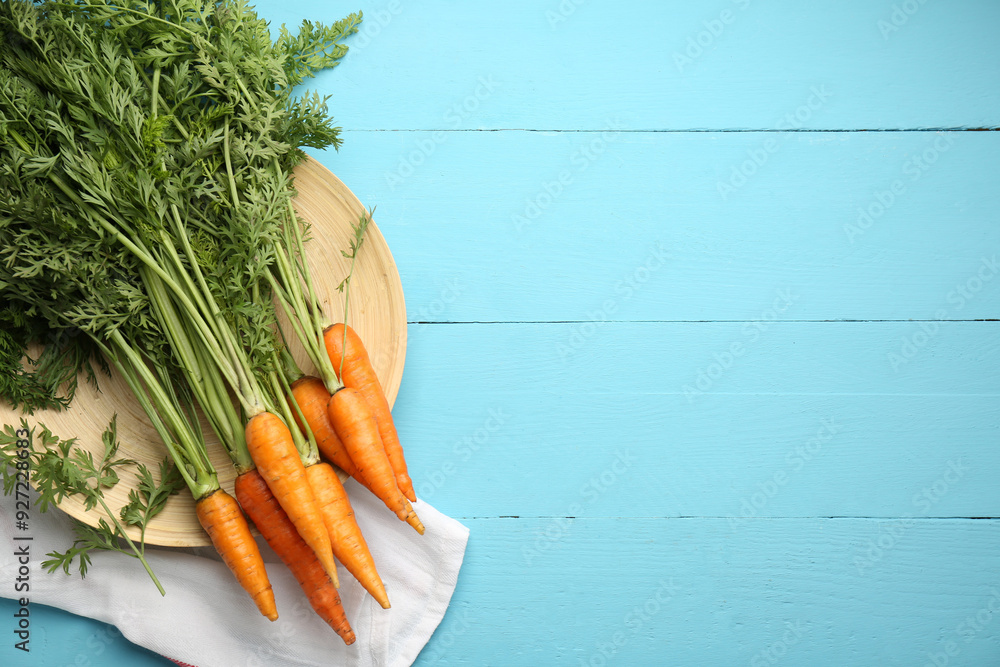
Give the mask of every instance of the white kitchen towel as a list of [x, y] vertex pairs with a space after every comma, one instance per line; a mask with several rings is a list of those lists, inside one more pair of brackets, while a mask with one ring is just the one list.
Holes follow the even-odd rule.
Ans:
[[[211, 548], [189, 549], [147, 547], [147, 559], [167, 593], [162, 597], [137, 559], [111, 552], [96, 552], [86, 577], [46, 572], [39, 565], [49, 551], [64, 551], [73, 542], [72, 519], [54, 508], [43, 514], [33, 510], [27, 530], [15, 530], [13, 497], [0, 497], [0, 514], [5, 545], [0, 560], [0, 581], [14, 581], [18, 571], [16, 549], [28, 543], [32, 563], [30, 602], [49, 605], [115, 625], [130, 641], [174, 660], [200, 667], [273, 667], [326, 666], [390, 667], [411, 665], [441, 621], [454, 591], [468, 538], [468, 528], [418, 500], [414, 507], [427, 529], [421, 537], [373, 496], [352, 481], [347, 484], [356, 516], [384, 582], [392, 607], [383, 610], [346, 570], [338, 569], [342, 602], [358, 641], [349, 646], [313, 612], [297, 583], [274, 553], [259, 538], [278, 607], [279, 619], [273, 623], [264, 618]], [[14, 596], [12, 587], [2, 587], [4, 597]]]

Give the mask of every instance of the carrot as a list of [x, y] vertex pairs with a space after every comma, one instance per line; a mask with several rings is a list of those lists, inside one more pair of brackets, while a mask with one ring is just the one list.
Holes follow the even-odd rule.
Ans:
[[350, 646], [356, 639], [345, 614], [335, 583], [325, 571], [313, 552], [298, 534], [293, 524], [272, 494], [264, 479], [255, 468], [236, 477], [235, 488], [237, 499], [267, 542], [294, 575], [314, 610]]
[[273, 592], [265, 570], [261, 555], [244, 516], [236, 500], [223, 490], [218, 489], [196, 501], [196, 515], [210, 537], [213, 544], [227, 566], [236, 576], [240, 584], [251, 596], [261, 613], [273, 622], [278, 618]]
[[277, 416], [269, 412], [261, 412], [249, 420], [246, 426], [245, 435], [248, 450], [261, 475], [305, 542], [310, 546], [331, 578], [337, 577], [330, 539], [306, 476], [305, 469], [289, 429]]
[[335, 557], [352, 574], [383, 608], [388, 609], [390, 605], [383, 583], [378, 573], [366, 542], [357, 523], [345, 489], [331, 466], [325, 462], [306, 467], [307, 475], [324, 517], [330, 535]]
[[[330, 421], [327, 407], [330, 395], [321, 379], [313, 376], [303, 376], [291, 384], [292, 393], [315, 438], [318, 448], [325, 458], [364, 485], [367, 483], [337, 435]], [[297, 414], [293, 414], [297, 422], [299, 418]]]
[[359, 336], [350, 326], [338, 323], [326, 328], [324, 332], [324, 342], [334, 368], [344, 385], [359, 390], [368, 403], [375, 417], [382, 443], [396, 479], [397, 485], [407, 499], [414, 503], [416, 499], [411, 479], [408, 474], [404, 456], [388, 403], [367, 352]]
[[331, 423], [361, 473], [369, 483], [369, 488], [402, 520], [410, 524], [418, 533], [423, 534], [424, 528], [408, 500], [398, 488], [392, 469], [380, 440], [377, 424], [367, 403], [361, 393], [351, 387], [341, 387], [332, 394], [328, 406]]

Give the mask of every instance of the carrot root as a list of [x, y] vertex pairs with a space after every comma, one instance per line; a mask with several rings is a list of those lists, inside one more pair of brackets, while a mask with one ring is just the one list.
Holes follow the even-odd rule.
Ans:
[[260, 551], [237, 501], [225, 491], [219, 489], [198, 500], [196, 504], [196, 515], [210, 537], [214, 546], [229, 569], [234, 572], [239, 583], [251, 596], [261, 613], [271, 621], [277, 620], [278, 616], [273, 591], [266, 573]]
[[312, 548], [323, 567], [332, 578], [337, 577], [330, 539], [306, 476], [305, 469], [288, 427], [273, 413], [263, 412], [251, 418], [246, 427], [246, 441], [251, 457], [274, 496], [295, 526], [302, 539]]
[[381, 443], [377, 425], [366, 401], [360, 392], [350, 387], [342, 387], [331, 396], [328, 406], [331, 421], [338, 435], [372, 490], [400, 520], [405, 521], [421, 533], [423, 527], [409, 502], [398, 488], [392, 469]]
[[294, 575], [314, 610], [328, 625], [338, 633], [347, 645], [353, 644], [356, 638], [347, 619], [338, 593], [333, 582], [320, 564], [314, 553], [298, 534], [293, 524], [272, 494], [265, 481], [255, 469], [237, 476], [235, 485], [236, 497], [261, 534]]
[[292, 383], [291, 387], [293, 396], [314, 435], [320, 452], [326, 459], [363, 484], [366, 482], [330, 423], [327, 407], [330, 395], [321, 379], [314, 376], [305, 376]]
[[416, 500], [411, 478], [408, 473], [404, 455], [388, 402], [363, 342], [354, 330], [348, 325], [337, 323], [324, 330], [324, 342], [329, 356], [338, 375], [344, 384], [360, 391], [369, 405], [376, 420], [384, 448], [400, 490], [406, 498], [412, 502]]
[[306, 467], [308, 477], [319, 504], [330, 535], [335, 557], [362, 585], [383, 608], [388, 609], [390, 606], [383, 582], [379, 576], [367, 544], [355, 519], [354, 513], [344, 487], [330, 465], [324, 462]]
[[425, 532], [425, 528], [421, 521], [413, 509], [408, 500], [405, 505], [407, 513], [405, 520], [408, 524], [416, 530], [418, 534], [423, 535]]

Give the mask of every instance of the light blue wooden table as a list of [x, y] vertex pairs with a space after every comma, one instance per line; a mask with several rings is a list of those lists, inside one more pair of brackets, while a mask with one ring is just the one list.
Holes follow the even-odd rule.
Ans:
[[[1000, 324], [1000, 133], [980, 130], [1000, 127], [1000, 3], [990, 0], [621, 2], [512, 0], [501, 3], [267, 0], [257, 6], [274, 24], [335, 19], [360, 7], [367, 18], [344, 64], [316, 81], [346, 132], [342, 151], [318, 155], [376, 214], [402, 275], [409, 320], [407, 365], [395, 411], [419, 495], [472, 529], [467, 555], [449, 613], [417, 662], [421, 665], [1000, 665]], [[164, 665], [102, 624], [39, 608], [36, 665]]]

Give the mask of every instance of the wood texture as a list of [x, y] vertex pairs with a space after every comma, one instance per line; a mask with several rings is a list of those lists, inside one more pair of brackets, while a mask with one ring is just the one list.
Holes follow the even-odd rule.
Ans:
[[[467, 555], [448, 614], [415, 664], [422, 666], [537, 665], [900, 665], [1000, 665], [998, 433], [1000, 285], [992, 268], [1000, 248], [1000, 134], [966, 129], [1000, 127], [1000, 4], [986, 0], [907, 0], [655, 2], [368, 0], [334, 6], [309, 0], [265, 0], [257, 5], [274, 26], [309, 19], [332, 21], [360, 8], [366, 19], [344, 63], [306, 86], [331, 96], [331, 110], [346, 132], [341, 151], [314, 154], [371, 207], [399, 266], [408, 323], [407, 366], [394, 412], [418, 495], [472, 528]], [[89, 622], [45, 616], [44, 626], [78, 639], [51, 662], [70, 664], [77, 652], [97, 662], [79, 638]], [[838, 427], [825, 441], [824, 419]]]
[[[906, 667], [933, 665], [932, 658], [952, 646], [947, 665], [995, 665], [998, 634], [996, 612], [1000, 607], [1000, 574], [995, 555], [1000, 539], [995, 521], [914, 521], [854, 519], [774, 519], [745, 521], [733, 529], [725, 519], [583, 519], [561, 524], [552, 519], [466, 519], [471, 529], [468, 562], [448, 615], [417, 665], [663, 665], [880, 665]], [[516, 642], [514, 634], [529, 636]]]
[[[401, 380], [406, 348], [405, 302], [392, 254], [374, 223], [369, 228], [356, 263], [349, 316], [351, 324], [365, 340], [374, 366], [390, 402], [394, 402]], [[296, 169], [296, 210], [312, 227], [307, 253], [319, 296], [332, 322], [343, 319], [343, 298], [336, 288], [349, 271], [348, 261], [341, 255], [353, 233], [351, 227], [366, 210], [349, 189], [323, 165], [311, 159]], [[109, 378], [100, 378], [100, 390], [83, 382], [68, 411], [38, 411], [29, 420], [29, 424], [43, 423], [60, 438], [77, 438], [78, 445], [99, 455], [103, 452], [101, 435], [114, 415], [118, 414], [119, 455], [145, 464], [154, 472], [167, 454], [156, 433], [122, 378], [116, 373]], [[169, 546], [205, 546], [211, 543], [195, 516], [193, 500], [186, 489], [170, 499], [162, 512], [148, 524], [145, 537], [147, 544]], [[232, 494], [235, 472], [226, 453], [206, 421], [202, 427], [221, 486]], [[105, 492], [106, 502], [115, 512], [128, 501], [128, 492], [137, 483], [133, 472], [126, 472], [119, 484]], [[87, 511], [81, 500], [69, 496], [59, 507], [76, 518], [95, 526], [104, 514], [99, 510]], [[303, 370], [312, 369], [306, 355], [293, 339], [288, 343]], [[0, 412], [3, 423], [19, 422], [20, 416], [5, 406]]]
[[445, 0], [361, 0], [332, 7], [307, 0], [259, 3], [261, 10], [277, 24], [299, 25], [302, 19], [364, 10], [365, 23], [342, 67], [321, 76], [313, 87], [338, 99], [364, 101], [357, 104], [338, 104], [334, 112], [345, 128], [371, 130], [460, 129], [604, 130], [616, 119], [636, 131], [778, 129], [891, 129], [989, 127], [1000, 126], [1000, 60], [994, 47], [1000, 24], [1000, 6], [989, 0], [915, 1], [823, 0], [806, 4], [792, 0], [719, 0], [711, 2], [628, 0], [611, 4], [578, 0], [516, 0], [500, 3], [462, 3]]
[[[474, 325], [436, 324], [410, 326], [407, 376], [395, 413], [418, 495], [448, 514], [461, 516], [712, 517], [762, 517], [899, 516], [960, 517], [1000, 515], [1000, 489], [995, 481], [1000, 462], [994, 429], [1000, 424], [1000, 373], [996, 372], [1000, 347], [988, 335], [995, 322], [942, 323], [940, 332], [895, 371], [888, 355], [901, 353], [902, 339], [923, 331], [917, 322], [771, 323], [765, 331], [739, 323], [620, 323], [607, 324], [571, 350], [581, 325], [570, 323]], [[734, 342], [743, 346], [743, 354], [731, 355]], [[504, 353], [485, 353], [484, 346]]]
[[[769, 309], [780, 289], [791, 289], [799, 296], [790, 307], [774, 315], [781, 320], [978, 319], [996, 317], [1000, 309], [1000, 281], [994, 280], [1000, 248], [1000, 132], [716, 133], [620, 133], [603, 140], [587, 132], [452, 132], [438, 145], [432, 132], [349, 132], [342, 153], [320, 155], [368, 203], [376, 205], [401, 272], [410, 321], [491, 322], [613, 320], [753, 320]], [[977, 291], [966, 298], [958, 291], [970, 281]], [[985, 258], [987, 282], [977, 282]]]
[[[520, 519], [464, 518], [471, 531], [466, 562], [447, 616], [417, 661], [417, 665], [660, 665], [665, 660], [682, 665], [877, 665], [889, 667], [923, 667], [950, 648], [947, 664], [978, 667], [996, 664], [997, 653], [1000, 569], [995, 555], [1000, 542], [995, 520], [756, 519], [732, 526], [724, 519], [638, 519], [611, 517], [558, 522], [555, 518]], [[70, 664], [77, 655], [101, 665], [115, 657], [130, 665], [170, 667], [173, 663], [130, 646], [113, 627], [33, 604], [33, 664]], [[0, 609], [13, 612], [17, 606], [4, 598]], [[14, 653], [6, 643], [0, 655]]]

